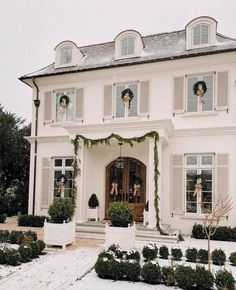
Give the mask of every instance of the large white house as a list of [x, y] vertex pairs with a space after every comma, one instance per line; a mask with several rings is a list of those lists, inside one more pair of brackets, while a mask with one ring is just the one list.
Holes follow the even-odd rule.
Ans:
[[[161, 225], [168, 224], [184, 233], [190, 233], [194, 222], [200, 223], [203, 218], [203, 211], [211, 209], [219, 196], [232, 198], [235, 205], [222, 222], [223, 225], [236, 226], [236, 45], [236, 40], [217, 32], [217, 20], [205, 16], [194, 19], [187, 24], [184, 30], [145, 36], [134, 30], [121, 31], [111, 42], [79, 47], [72, 41], [61, 42], [55, 48], [55, 61], [47, 67], [23, 76], [20, 80], [32, 87], [32, 136], [28, 138], [31, 144], [29, 203], [29, 213], [40, 215], [47, 214], [47, 209], [54, 198], [71, 196], [73, 170], [74, 146], [71, 141], [78, 135], [83, 136], [78, 139], [80, 147], [77, 156], [81, 172], [76, 179], [78, 191], [75, 221], [80, 222], [86, 221], [89, 196], [95, 192], [99, 201], [102, 219], [106, 218], [106, 212], [112, 202], [118, 200], [128, 201], [134, 205], [136, 221], [141, 221], [145, 204], [149, 202], [148, 221], [151, 228], [156, 226], [156, 209], [153, 199], [158, 195], [158, 206]], [[110, 145], [105, 143], [87, 147], [85, 142], [109, 137], [112, 133], [120, 137], [110, 139]], [[148, 135], [137, 142], [131, 138], [144, 136]], [[126, 143], [130, 140], [134, 141], [132, 146]], [[153, 153], [157, 148], [158, 156]]]

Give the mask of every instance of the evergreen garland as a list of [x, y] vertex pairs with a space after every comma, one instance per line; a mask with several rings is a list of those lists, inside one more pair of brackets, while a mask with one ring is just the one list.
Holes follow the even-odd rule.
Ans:
[[89, 148], [100, 145], [110, 145], [110, 140], [113, 138], [117, 139], [118, 141], [129, 145], [133, 147], [134, 143], [139, 143], [144, 142], [146, 138], [154, 138], [154, 183], [155, 187], [154, 192], [154, 205], [156, 213], [156, 227], [158, 231], [162, 234], [163, 232], [160, 225], [159, 208], [158, 199], [159, 201], [158, 190], [158, 175], [159, 177], [158, 165], [159, 161], [158, 156], [157, 143], [159, 139], [159, 135], [156, 131], [152, 131], [140, 137], [124, 138], [117, 134], [112, 133], [112, 134], [105, 138], [95, 139], [89, 139], [81, 135], [76, 135], [75, 139], [72, 140], [72, 144], [74, 145], [74, 156], [75, 154], [73, 165], [74, 171], [73, 175], [72, 190], [72, 196], [74, 207], [76, 207], [76, 198], [77, 188], [75, 179], [80, 173], [79, 160], [77, 160], [77, 156], [79, 148], [79, 141], [83, 140], [85, 147]]

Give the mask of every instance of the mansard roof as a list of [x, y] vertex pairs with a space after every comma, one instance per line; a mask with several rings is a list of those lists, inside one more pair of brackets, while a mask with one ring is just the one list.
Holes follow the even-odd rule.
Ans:
[[216, 45], [212, 46], [186, 50], [186, 34], [185, 30], [156, 34], [142, 37], [144, 47], [140, 57], [127, 58], [115, 60], [115, 41], [80, 47], [78, 48], [84, 55], [79, 64], [71, 67], [55, 68], [55, 62], [46, 67], [31, 73], [25, 75], [20, 78], [20, 80], [29, 79], [36, 77], [41, 77], [87, 71], [98, 70], [117, 67], [149, 63], [166, 61], [170, 60], [195, 57], [205, 55], [236, 51], [236, 39], [231, 38], [218, 33], [216, 35]]

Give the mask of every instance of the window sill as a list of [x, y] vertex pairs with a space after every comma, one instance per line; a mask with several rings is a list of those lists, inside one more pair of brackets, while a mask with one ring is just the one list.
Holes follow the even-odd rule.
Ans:
[[148, 119], [149, 117], [149, 115], [136, 115], [138, 116], [130, 117], [122, 117], [118, 118], [114, 117], [115, 118], [110, 119], [110, 121], [115, 123], [116, 122], [130, 122], [144, 119]]
[[182, 117], [194, 117], [209, 116], [214, 116], [218, 115], [218, 112], [214, 111], [209, 111], [211, 112], [187, 112], [182, 115]]
[[184, 219], [203, 220], [205, 219], [205, 216], [201, 214], [190, 214], [190, 213], [188, 214], [186, 213], [182, 215], [183, 220]]
[[83, 119], [74, 121], [60, 122], [52, 122], [50, 125], [50, 126], [55, 127], [59, 127], [67, 125], [70, 126], [70, 125], [81, 124], [83, 123]]

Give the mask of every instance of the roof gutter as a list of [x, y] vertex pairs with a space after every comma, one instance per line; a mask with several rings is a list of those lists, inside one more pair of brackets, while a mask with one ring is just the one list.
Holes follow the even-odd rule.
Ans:
[[[34, 144], [34, 161], [33, 184], [33, 191], [32, 210], [32, 214], [35, 215], [35, 205], [36, 187], [36, 182], [37, 164], [37, 159], [38, 143], [37, 139], [35, 139]], [[39, 89], [35, 81], [35, 76], [34, 78], [33, 76], [32, 81], [36, 89], [36, 99], [33, 100], [35, 108], [35, 130], [34, 135], [37, 136], [38, 134], [38, 112], [40, 104], [39, 95]]]

